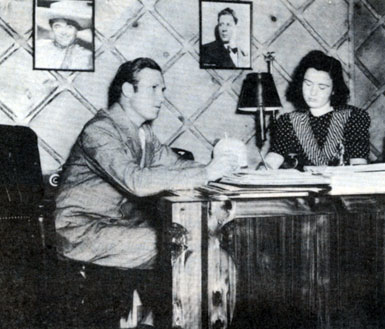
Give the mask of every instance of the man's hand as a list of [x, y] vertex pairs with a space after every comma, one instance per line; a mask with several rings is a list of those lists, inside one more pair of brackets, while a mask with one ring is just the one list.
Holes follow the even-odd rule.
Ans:
[[238, 155], [231, 153], [225, 152], [215, 157], [207, 166], [208, 181], [214, 181], [219, 179], [226, 175], [233, 173], [239, 169], [238, 160]]

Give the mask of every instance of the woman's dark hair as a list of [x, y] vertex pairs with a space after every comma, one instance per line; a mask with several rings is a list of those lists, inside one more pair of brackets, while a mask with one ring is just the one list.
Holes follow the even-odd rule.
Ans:
[[327, 55], [321, 51], [315, 50], [310, 52], [304, 57], [302, 59], [293, 74], [293, 78], [286, 91], [286, 99], [294, 105], [297, 110], [302, 111], [307, 110], [308, 106], [303, 97], [302, 86], [305, 74], [308, 69], [311, 68], [329, 73], [333, 83], [332, 93], [330, 99], [331, 106], [336, 107], [343, 105], [346, 105], [349, 95], [349, 90], [344, 80], [342, 66], [339, 60]]
[[137, 58], [137, 59], [123, 63], [119, 68], [116, 74], [109, 87], [108, 96], [108, 107], [119, 101], [121, 95], [122, 89], [122, 85], [127, 82], [133, 85], [135, 93], [137, 90], [138, 78], [138, 73], [142, 70], [146, 68], [152, 69], [157, 71], [162, 72], [160, 66], [153, 60], [149, 58]]

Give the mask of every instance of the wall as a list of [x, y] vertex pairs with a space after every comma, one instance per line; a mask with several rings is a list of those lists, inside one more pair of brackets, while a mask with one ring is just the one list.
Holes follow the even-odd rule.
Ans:
[[[205, 162], [209, 160], [214, 140], [227, 134], [241, 139], [246, 142], [250, 150], [250, 163], [259, 161], [255, 145], [253, 116], [235, 113], [237, 101], [243, 78], [251, 71], [233, 70], [199, 70], [199, 0], [96, 0], [96, 69], [94, 73], [49, 71], [32, 71], [32, 0], [0, 0], [0, 124], [29, 125], [38, 134], [43, 170], [46, 174], [55, 170], [63, 164], [71, 147], [85, 122], [93, 116], [98, 109], [106, 105], [106, 94], [109, 83], [120, 63], [141, 56], [153, 57], [163, 67], [167, 86], [166, 101], [159, 117], [154, 123], [155, 131], [165, 143], [193, 151], [197, 160]], [[383, 42], [383, 27], [379, 27], [380, 32], [372, 31], [385, 7], [382, 1], [360, 1], [361, 11], [370, 16], [372, 24], [362, 23], [360, 33], [355, 33], [358, 73], [354, 74], [354, 56], [350, 56], [352, 30], [349, 18], [349, 0], [253, 0], [252, 57], [254, 71], [266, 71], [266, 65], [262, 55], [274, 50], [276, 59], [272, 71], [285, 111], [291, 110], [290, 104], [285, 103], [284, 93], [291, 74], [299, 59], [311, 49], [322, 49], [343, 61], [347, 80], [352, 88], [357, 83], [358, 104], [370, 109], [371, 116], [376, 117], [383, 108], [381, 102], [385, 79], [372, 63], [364, 60], [369, 50], [359, 42], [374, 35], [372, 43]], [[383, 130], [384, 120], [375, 123], [375, 131]], [[374, 136], [373, 140], [376, 150], [380, 149], [379, 137]], [[374, 102], [374, 94], [379, 96]]]
[[381, 0], [355, 0], [353, 8], [353, 24], [354, 52], [355, 68], [354, 72], [355, 100], [357, 105], [368, 110], [372, 119], [371, 126], [371, 156], [372, 160], [385, 161], [384, 149], [385, 127], [385, 62], [384, 58], [385, 42], [385, 1]]

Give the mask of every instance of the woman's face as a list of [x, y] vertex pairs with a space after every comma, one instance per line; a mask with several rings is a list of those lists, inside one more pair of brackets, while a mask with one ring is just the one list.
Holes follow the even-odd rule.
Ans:
[[330, 98], [332, 93], [333, 87], [333, 82], [328, 72], [317, 70], [313, 68], [309, 68], [305, 73], [303, 82], [302, 87], [303, 97], [309, 108], [314, 109], [318, 109], [330, 104]]

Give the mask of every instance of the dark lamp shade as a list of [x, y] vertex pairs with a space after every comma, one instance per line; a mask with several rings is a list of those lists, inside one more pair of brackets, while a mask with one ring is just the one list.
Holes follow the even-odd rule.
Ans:
[[262, 108], [267, 111], [272, 110], [276, 110], [282, 106], [279, 97], [273, 78], [271, 74], [266, 72], [260, 73], [251, 73], [247, 74], [246, 78], [243, 83], [238, 105], [238, 110], [245, 112], [256, 112], [258, 108]]

